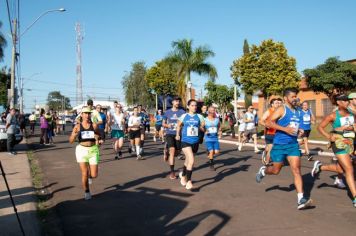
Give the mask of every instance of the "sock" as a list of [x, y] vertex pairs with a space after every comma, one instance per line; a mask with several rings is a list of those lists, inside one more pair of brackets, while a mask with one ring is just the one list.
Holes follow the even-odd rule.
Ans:
[[136, 145], [136, 154], [139, 155], [140, 155], [140, 146], [138, 145]]
[[263, 177], [264, 176], [266, 175], [265, 170], [267, 169], [262, 169], [261, 173]]
[[303, 193], [297, 193], [298, 201], [299, 202], [303, 197]]
[[186, 171], [187, 173], [187, 181], [190, 181], [191, 179], [192, 174], [192, 170], [188, 170]]
[[182, 172], [182, 176], [186, 176], [187, 174], [187, 170], [185, 165], [184, 164]]
[[213, 159], [209, 159], [210, 163], [210, 165], [213, 165], [214, 164], [214, 160]]
[[174, 165], [170, 165], [170, 168], [171, 172], [174, 172]]
[[89, 193], [90, 192], [88, 188], [86, 191], [85, 189], [85, 193]]

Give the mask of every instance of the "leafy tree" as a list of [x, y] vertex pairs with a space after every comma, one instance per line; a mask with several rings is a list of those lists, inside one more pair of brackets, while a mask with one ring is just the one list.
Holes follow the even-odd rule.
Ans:
[[[70, 103], [70, 99], [61, 94], [60, 91], [51, 91], [53, 92], [49, 92], [47, 99], [47, 104], [49, 108], [55, 110], [70, 109], [72, 108]], [[63, 105], [63, 98], [64, 100], [64, 107], [62, 107]]]
[[288, 55], [287, 51], [283, 43], [274, 41], [270, 39], [262, 42], [260, 46], [253, 45], [251, 48], [251, 52], [234, 61], [231, 67], [231, 75], [236, 84], [242, 85], [242, 89], [247, 93], [252, 94], [257, 91], [261, 91], [266, 99], [271, 95], [281, 94], [286, 87], [291, 87], [298, 88], [299, 86], [300, 76], [296, 68], [296, 60]]
[[233, 87], [229, 87], [225, 85], [216, 84], [212, 81], [208, 81], [205, 85], [205, 89], [207, 90], [207, 94], [204, 98], [204, 102], [206, 105], [210, 105], [214, 103], [218, 105], [222, 111], [226, 112], [229, 105], [233, 99], [234, 97], [234, 92]]
[[7, 106], [7, 93], [8, 95], [7, 89], [9, 88], [10, 84], [10, 78], [11, 80], [10, 72], [5, 68], [3, 68], [0, 72], [0, 105], [5, 106], [3, 107]]
[[305, 69], [303, 72], [306, 77], [306, 80], [309, 88], [316, 92], [322, 92], [326, 94], [330, 99], [333, 94], [341, 93], [345, 93], [351, 90], [356, 88], [356, 65], [346, 62], [341, 61], [336, 57], [331, 57], [326, 60], [324, 64], [319, 65], [312, 69]]
[[[6, 44], [6, 40], [3, 34], [0, 31], [0, 61], [2, 61], [4, 56], [4, 47], [5, 47], [7, 43]], [[2, 25], [1, 21], [0, 24], [0, 30], [2, 26]]]
[[145, 79], [146, 71], [145, 62], [136, 62], [132, 64], [132, 69], [128, 74], [124, 76], [122, 83], [125, 95], [125, 100], [128, 105], [136, 105], [140, 104], [146, 107], [153, 107], [155, 103], [154, 97], [151, 93], [146, 80]]
[[[158, 95], [163, 95], [164, 98], [163, 101], [166, 101], [166, 96], [169, 95], [175, 95], [177, 90], [177, 68], [169, 60], [165, 59], [162, 60], [157, 62], [156, 61], [155, 65], [150, 68], [147, 72], [145, 78], [146, 81], [150, 90], [152, 90]], [[166, 104], [163, 104], [164, 111], [166, 108]]]
[[[253, 105], [252, 104], [252, 95], [254, 94], [250, 93], [247, 93], [249, 92], [244, 91], [244, 102], [246, 110], [249, 106]], [[244, 55], [248, 55], [250, 53], [250, 49], [247, 39], [245, 39], [244, 42], [243, 49], [243, 53]]]
[[190, 39], [181, 39], [183, 40], [174, 41], [172, 42], [173, 52], [169, 55], [168, 59], [175, 63], [177, 67], [178, 77], [179, 78], [178, 83], [177, 91], [179, 96], [186, 97], [186, 90], [187, 84], [191, 79], [191, 73], [194, 72], [200, 75], [204, 75], [209, 77], [213, 82], [217, 77], [217, 71], [214, 65], [208, 62], [208, 58], [212, 57], [216, 54], [207, 46], [199, 46], [193, 49], [193, 41]]

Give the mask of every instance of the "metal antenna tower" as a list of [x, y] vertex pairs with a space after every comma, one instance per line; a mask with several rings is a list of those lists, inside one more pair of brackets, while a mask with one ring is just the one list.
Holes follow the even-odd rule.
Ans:
[[77, 22], [75, 27], [76, 33], [76, 50], [77, 58], [76, 77], [76, 104], [78, 105], [83, 103], [82, 83], [82, 65], [81, 48], [81, 44], [84, 38], [80, 23]]

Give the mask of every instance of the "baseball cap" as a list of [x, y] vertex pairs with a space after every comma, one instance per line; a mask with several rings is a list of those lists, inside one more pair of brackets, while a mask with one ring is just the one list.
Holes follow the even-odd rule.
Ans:
[[83, 113], [92, 113], [92, 110], [88, 107], [83, 107], [81, 111]]
[[352, 99], [356, 98], [356, 92], [352, 92], [354, 93], [350, 93], [348, 96], [348, 99]]

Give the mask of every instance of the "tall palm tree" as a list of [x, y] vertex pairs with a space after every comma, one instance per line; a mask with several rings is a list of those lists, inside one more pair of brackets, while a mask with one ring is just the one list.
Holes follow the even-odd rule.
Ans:
[[[4, 54], [4, 50], [3, 50], [6, 45], [6, 40], [2, 33], [0, 31], [0, 61], [2, 61]], [[2, 25], [1, 21], [0, 24], [0, 28], [1, 30]]]
[[213, 82], [217, 77], [217, 71], [214, 65], [206, 61], [208, 58], [216, 55], [209, 47], [205, 46], [200, 46], [194, 49], [192, 45], [193, 41], [190, 39], [181, 39], [183, 40], [173, 41], [172, 44], [173, 50], [168, 57], [168, 60], [170, 60], [177, 66], [178, 76], [178, 84], [177, 82], [178, 89], [178, 93], [181, 97], [185, 97], [186, 93], [187, 85], [191, 80], [191, 73], [194, 72], [200, 75], [208, 76]]

